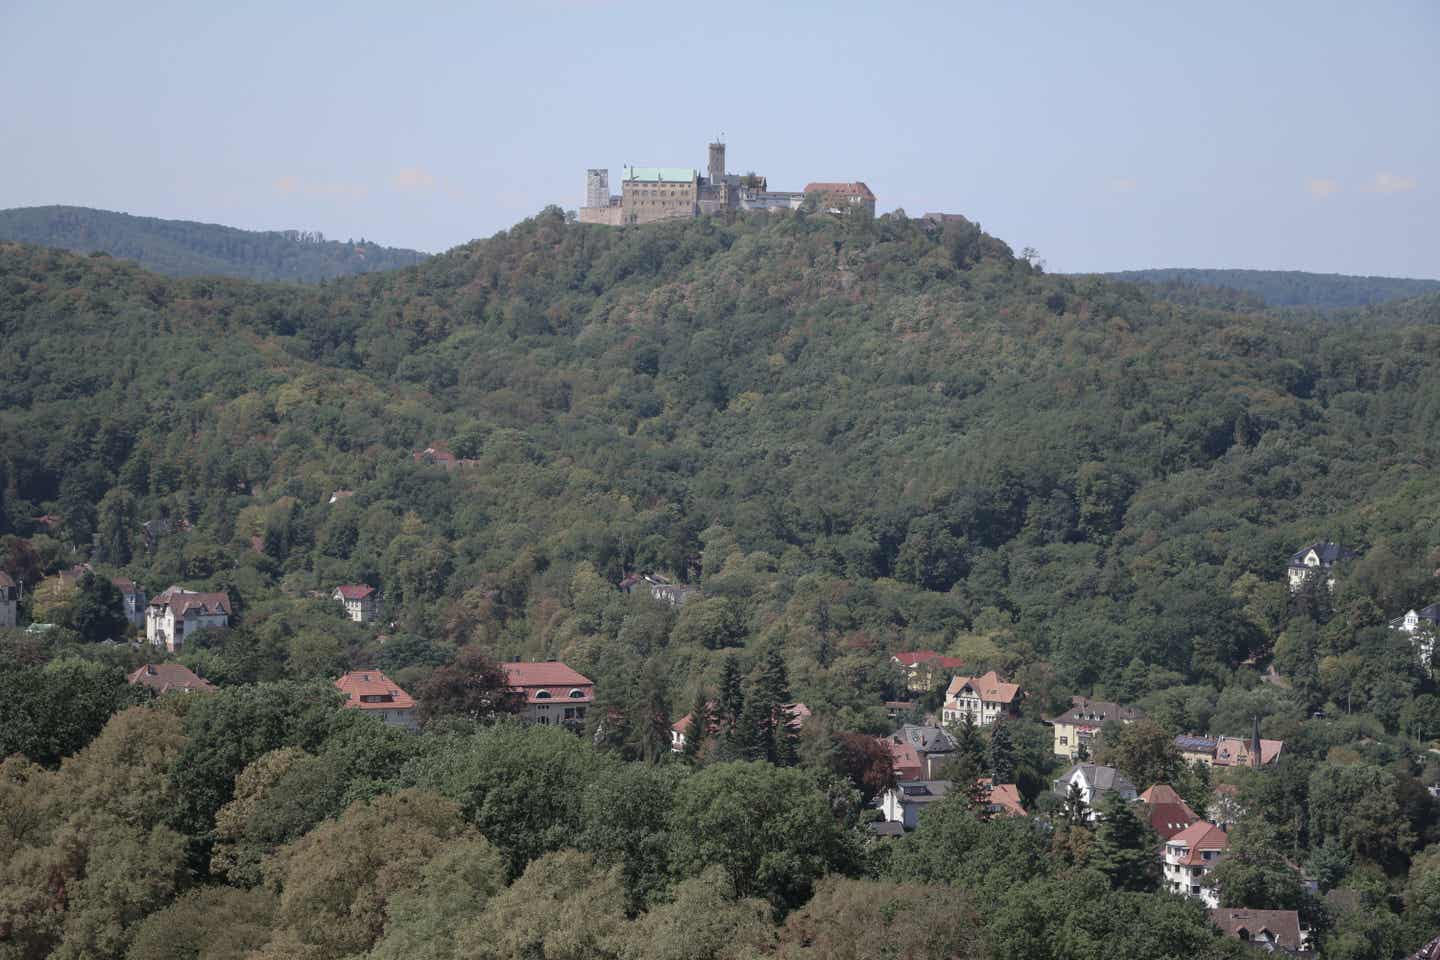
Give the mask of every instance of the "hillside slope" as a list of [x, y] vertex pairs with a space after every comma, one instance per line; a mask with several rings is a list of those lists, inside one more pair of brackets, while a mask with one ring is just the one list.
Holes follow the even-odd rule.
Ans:
[[316, 281], [367, 272], [394, 269], [419, 263], [426, 255], [416, 251], [382, 247], [373, 243], [334, 242], [295, 231], [247, 231], [214, 224], [152, 218], [80, 207], [51, 206], [0, 210], [0, 240], [56, 247], [80, 253], [100, 252], [138, 262], [147, 269], [170, 276], [223, 276], [259, 280]]
[[1112, 272], [1100, 275], [1120, 280], [1158, 286], [1166, 295], [1183, 294], [1196, 288], [1224, 288], [1257, 297], [1263, 305], [1271, 307], [1303, 307], [1325, 309], [1356, 308], [1440, 291], [1440, 280], [1325, 274], [1291, 271], [1171, 268]]
[[[1044, 276], [970, 225], [796, 217], [693, 221], [620, 231], [569, 224], [554, 210], [400, 273], [360, 276], [318, 288], [159, 278], [122, 263], [0, 244], [0, 332], [12, 350], [0, 382], [0, 430], [7, 438], [0, 530], [32, 535], [43, 513], [62, 517], [56, 536], [134, 576], [154, 587], [182, 578], [228, 587], [248, 606], [360, 581], [380, 585], [405, 629], [428, 638], [483, 635], [498, 654], [560, 655], [598, 678], [631, 676], [664, 639], [621, 638], [584, 613], [586, 587], [637, 569], [666, 570], [730, 601], [723, 636], [784, 643], [802, 694], [817, 702], [867, 704], [866, 687], [836, 674], [900, 646], [969, 644], [1040, 690], [1098, 689], [1129, 699], [1191, 683], [1225, 687], [1250, 655], [1270, 651], [1285, 624], [1284, 561], [1299, 545], [1326, 536], [1366, 549], [1345, 600], [1350, 631], [1309, 647], [1300, 670], [1369, 642], [1360, 630], [1428, 597], [1440, 536], [1440, 329], [1432, 323], [1322, 328], [1309, 321], [1184, 307], [1100, 278]], [[1344, 695], [1395, 719], [1418, 681], [1391, 654], [1366, 656]], [[709, 642], [670, 659], [674, 696], [719, 667]], [[191, 523], [148, 552], [135, 524], [164, 514]], [[434, 440], [474, 462], [447, 472], [410, 458]], [[337, 487], [356, 496], [328, 507]]]

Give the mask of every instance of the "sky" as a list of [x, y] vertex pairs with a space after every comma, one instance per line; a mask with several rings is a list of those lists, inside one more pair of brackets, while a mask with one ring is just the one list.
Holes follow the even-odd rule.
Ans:
[[877, 195], [879, 211], [963, 213], [1017, 249], [1035, 247], [1052, 272], [1175, 267], [1234, 267], [1440, 278], [1440, 4], [1433, 0], [1209, 2], [901, 2], [724, 4], [547, 0], [507, 3], [104, 2], [1, 0], [0, 207], [71, 204], [257, 229], [301, 229], [435, 252], [493, 234], [553, 203], [570, 210], [583, 204], [586, 167], [608, 167], [616, 191], [622, 164], [706, 167], [706, 142], [723, 134], [731, 172], [762, 172], [773, 189], [799, 189], [813, 180], [864, 180]]

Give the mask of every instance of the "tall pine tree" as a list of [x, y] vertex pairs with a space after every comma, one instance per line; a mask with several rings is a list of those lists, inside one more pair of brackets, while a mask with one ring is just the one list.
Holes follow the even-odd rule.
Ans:
[[988, 751], [989, 767], [995, 784], [1015, 784], [1016, 766], [1016, 751], [1008, 723], [998, 719], [992, 726]]
[[697, 689], [690, 713], [691, 722], [683, 750], [684, 756], [691, 761], [697, 761], [710, 731], [711, 717], [711, 704], [705, 690], [701, 687]]
[[1116, 793], [1111, 793], [1102, 800], [1098, 808], [1098, 822], [1090, 863], [1108, 877], [1113, 889], [1137, 892], [1152, 892], [1158, 889], [1160, 877], [1159, 862], [1156, 855], [1158, 840], [1149, 825], [1137, 815], [1133, 806]]

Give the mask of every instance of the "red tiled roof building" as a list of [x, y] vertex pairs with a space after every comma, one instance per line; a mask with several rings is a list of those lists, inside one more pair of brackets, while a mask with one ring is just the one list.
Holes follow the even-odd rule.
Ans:
[[179, 663], [163, 663], [142, 665], [126, 677], [128, 684], [146, 686], [159, 694], [174, 692], [189, 693], [215, 691], [215, 686]]
[[511, 690], [524, 697], [524, 705], [520, 713], [521, 719], [531, 723], [577, 726], [583, 723], [587, 710], [594, 702], [594, 682], [562, 663], [547, 660], [547, 662], [510, 662], [501, 664]]
[[358, 670], [346, 673], [335, 681], [335, 687], [346, 695], [345, 709], [358, 709], [381, 720], [387, 724], [410, 730], [418, 729], [415, 700], [380, 670]]

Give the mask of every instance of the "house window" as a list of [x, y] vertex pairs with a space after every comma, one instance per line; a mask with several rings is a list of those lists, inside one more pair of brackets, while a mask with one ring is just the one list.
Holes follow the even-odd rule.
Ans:
[[1063, 736], [1059, 738], [1060, 745], [1065, 746], [1069, 743], [1068, 737]]
[[539, 690], [534, 695], [536, 700], [547, 700], [551, 698], [551, 693], [547, 690]]
[[576, 689], [571, 689], [568, 694], [570, 699], [583, 699], [586, 695], [584, 691], [578, 688]]
[[1191, 895], [1195, 896], [1199, 896], [1201, 892], [1201, 888], [1197, 885], [1192, 885], [1190, 888]]

